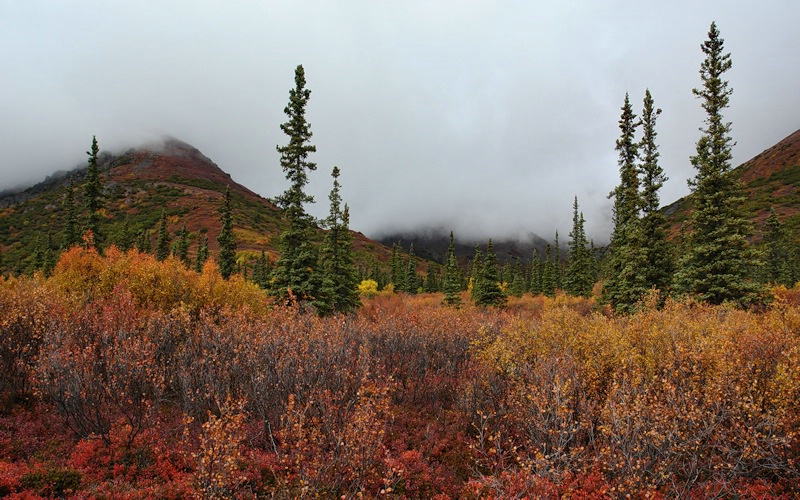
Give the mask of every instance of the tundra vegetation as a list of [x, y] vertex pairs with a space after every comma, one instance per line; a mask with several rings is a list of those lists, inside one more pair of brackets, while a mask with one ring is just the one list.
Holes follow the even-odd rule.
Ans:
[[756, 496], [761, 498], [798, 496], [798, 461], [800, 454], [800, 288], [774, 287], [772, 304], [758, 311], [689, 301], [646, 299], [633, 315], [618, 315], [592, 297], [525, 295], [508, 297], [505, 309], [471, 305], [464, 294], [459, 308], [442, 305], [444, 293], [394, 294], [370, 292], [357, 313], [324, 317], [274, 298], [237, 274], [225, 280], [211, 259], [198, 274], [172, 255], [159, 262], [153, 255], [109, 247], [102, 256], [92, 248], [74, 247], [62, 255], [51, 275], [7, 277], [0, 283], [0, 495], [21, 498], [72, 496], [79, 498], [229, 498], [391, 495], [400, 498], [623, 497], [627, 494], [657, 497]]

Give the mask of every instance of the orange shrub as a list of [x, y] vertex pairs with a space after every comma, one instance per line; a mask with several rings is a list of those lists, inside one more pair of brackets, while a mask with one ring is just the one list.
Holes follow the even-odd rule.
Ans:
[[223, 280], [215, 263], [209, 260], [200, 274], [185, 268], [181, 261], [170, 257], [159, 263], [154, 256], [133, 250], [122, 252], [112, 245], [102, 257], [92, 248], [74, 247], [62, 255], [48, 283], [69, 307], [79, 308], [88, 302], [110, 297], [118, 285], [124, 284], [139, 308], [156, 309], [166, 312], [176, 308], [183, 308], [194, 314], [204, 309], [218, 313], [223, 307], [237, 309], [247, 306], [255, 313], [264, 313], [269, 307], [265, 293], [254, 284], [235, 274], [228, 280]]
[[127, 427], [126, 446], [130, 445], [138, 434], [147, 426], [154, 413], [153, 404], [159, 400], [163, 387], [163, 379], [154, 363], [155, 346], [143, 333], [145, 323], [137, 311], [130, 294], [124, 289], [116, 289], [111, 299], [96, 302], [62, 323], [53, 324], [44, 337], [43, 348], [37, 359], [37, 388], [42, 399], [53, 404], [68, 426], [80, 437], [99, 436], [109, 445], [111, 426], [120, 418]]
[[[92, 250], [72, 249], [61, 259], [52, 277], [0, 279], [0, 383], [8, 398], [0, 411], [0, 488], [15, 496], [60, 493], [38, 484], [46, 477], [81, 478], [77, 497], [308, 496], [486, 497], [671, 497], [800, 495], [798, 461], [800, 450], [800, 307], [795, 289], [776, 289], [773, 304], [759, 312], [689, 303], [647, 301], [635, 315], [617, 317], [591, 300], [565, 296], [513, 298], [505, 310], [441, 307], [441, 294], [377, 294], [355, 315], [322, 318], [294, 307], [273, 307], [262, 291], [238, 277], [223, 281], [212, 261], [198, 274], [169, 259], [159, 263], [149, 255], [109, 249], [103, 257]], [[57, 425], [43, 417], [59, 414], [79, 438]]]
[[18, 277], [0, 278], [0, 412], [5, 411], [7, 403], [14, 400], [21, 400], [31, 395], [32, 386], [31, 382], [35, 359], [42, 344], [43, 338], [51, 323], [57, 320], [64, 313], [58, 298], [46, 289], [40, 275], [33, 278]]

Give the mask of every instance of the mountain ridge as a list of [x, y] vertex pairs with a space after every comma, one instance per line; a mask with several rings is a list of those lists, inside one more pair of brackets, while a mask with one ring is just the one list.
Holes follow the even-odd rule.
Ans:
[[[104, 222], [111, 236], [117, 236], [129, 222], [135, 230], [154, 231], [162, 209], [168, 211], [170, 232], [174, 234], [185, 222], [195, 244], [199, 235], [207, 235], [212, 253], [217, 251], [216, 237], [220, 229], [218, 213], [225, 187], [230, 186], [235, 201], [234, 223], [239, 255], [246, 260], [254, 258], [263, 250], [273, 259], [277, 258], [276, 237], [283, 227], [279, 209], [269, 200], [233, 180], [230, 175], [192, 145], [172, 137], [166, 137], [160, 142], [132, 148], [119, 155], [101, 151], [98, 160], [102, 175], [107, 205], [104, 214]], [[50, 234], [58, 248], [58, 237], [63, 228], [63, 200], [70, 177], [79, 185], [85, 174], [85, 166], [68, 171], [58, 170], [41, 182], [21, 191], [0, 193], [0, 268], [23, 272], [34, 251], [36, 235]], [[745, 184], [747, 199], [745, 208], [755, 224], [757, 240], [764, 219], [772, 207], [797, 242], [800, 231], [800, 129], [732, 170]], [[366, 269], [388, 261], [392, 245], [399, 242], [406, 252], [412, 242], [417, 257], [443, 263], [449, 241], [449, 229], [434, 230], [426, 229], [383, 235], [373, 240], [353, 230], [355, 248], [359, 256], [359, 265]], [[531, 233], [525, 238], [493, 238], [494, 247], [500, 261], [529, 260], [534, 249], [543, 255], [547, 240]], [[690, 216], [692, 198], [691, 193], [661, 208], [668, 217], [671, 238], [675, 238]], [[456, 253], [462, 263], [472, 257], [476, 243], [485, 248], [485, 241], [466, 241], [456, 236]], [[562, 235], [561, 254], [566, 255], [567, 235]], [[76, 203], [80, 206], [81, 190], [76, 188]]]
[[[259, 257], [262, 250], [274, 261], [278, 256], [277, 238], [285, 224], [278, 209], [272, 202], [233, 180], [230, 175], [195, 147], [178, 139], [166, 137], [163, 141], [129, 149], [121, 154], [100, 153], [98, 161], [103, 187], [102, 227], [108, 243], [117, 243], [124, 239], [125, 231], [148, 231], [152, 246], [155, 242], [155, 232], [162, 210], [167, 211], [169, 232], [173, 236], [185, 223], [190, 236], [190, 255], [194, 255], [198, 237], [206, 235], [213, 256], [219, 247], [216, 240], [221, 228], [218, 212], [226, 187], [231, 189], [233, 204], [234, 232], [237, 240], [237, 257], [244, 262]], [[54, 250], [59, 246], [63, 229], [63, 205], [70, 178], [75, 182], [76, 207], [82, 207], [82, 191], [79, 187], [87, 168], [81, 167], [53, 176], [20, 192], [0, 195], [0, 268], [24, 273], [30, 266], [37, 241], [49, 233]], [[388, 260], [391, 251], [357, 231], [353, 231], [356, 260], [363, 268]], [[321, 229], [316, 235], [322, 240]]]

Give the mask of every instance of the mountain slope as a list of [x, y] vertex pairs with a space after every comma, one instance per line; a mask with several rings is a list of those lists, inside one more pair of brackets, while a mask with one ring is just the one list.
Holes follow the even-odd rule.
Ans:
[[[759, 234], [764, 220], [769, 214], [770, 208], [774, 208], [779, 218], [790, 233], [795, 235], [796, 241], [800, 233], [800, 129], [733, 170], [733, 174], [744, 183], [747, 197], [745, 209], [756, 225], [756, 239], [760, 238]], [[692, 206], [692, 195], [690, 194], [663, 208], [670, 224], [672, 237], [676, 236], [680, 231], [681, 225], [688, 220]]]
[[[150, 240], [153, 247], [159, 218], [163, 209], [167, 212], [170, 232], [173, 236], [185, 223], [190, 235], [190, 255], [194, 254], [199, 235], [207, 234], [212, 255], [216, 254], [220, 225], [218, 212], [226, 187], [231, 187], [234, 225], [239, 257], [246, 259], [257, 256], [264, 249], [274, 261], [277, 256], [277, 237], [284, 225], [278, 208], [268, 200], [232, 180], [230, 176], [194, 147], [176, 139], [169, 138], [159, 145], [129, 150], [120, 155], [101, 154], [98, 162], [102, 174], [104, 205], [101, 229], [109, 243], [119, 243], [125, 239], [126, 229], [129, 237], [143, 231], [151, 231]], [[64, 219], [63, 203], [70, 177], [80, 187], [85, 173], [85, 167], [70, 172], [55, 174], [43, 182], [21, 192], [0, 195], [0, 271], [25, 272], [30, 266], [37, 239], [42, 246], [49, 232], [52, 248], [58, 249], [63, 239]], [[371, 266], [373, 262], [389, 260], [390, 250], [354, 231], [354, 242], [357, 262], [363, 266]], [[82, 207], [82, 188], [75, 189], [76, 206]]]

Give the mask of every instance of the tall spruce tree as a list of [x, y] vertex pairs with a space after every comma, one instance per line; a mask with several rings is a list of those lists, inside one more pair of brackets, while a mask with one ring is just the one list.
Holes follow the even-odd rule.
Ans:
[[642, 245], [644, 266], [644, 287], [655, 288], [662, 291], [667, 291], [671, 282], [673, 270], [672, 251], [666, 239], [666, 217], [660, 209], [659, 190], [668, 179], [658, 161], [660, 155], [656, 141], [656, 121], [662, 110], [654, 107], [654, 102], [650, 90], [646, 89], [641, 120], [642, 128], [642, 138], [639, 144], [641, 183], [641, 219], [639, 225], [639, 241]]
[[394, 242], [392, 249], [392, 253], [390, 259], [390, 281], [392, 284], [395, 292], [399, 292], [405, 290], [405, 283], [406, 269], [402, 257], [402, 247], [399, 242]]
[[556, 289], [563, 289], [563, 278], [562, 265], [561, 252], [559, 240], [559, 235], [557, 230], [554, 238], [553, 251], [554, 253], [553, 258], [555, 283]]
[[541, 293], [549, 297], [554, 297], [557, 286], [556, 285], [556, 274], [554, 258], [550, 243], [546, 243], [545, 258], [543, 264], [541, 283]]
[[542, 293], [542, 275], [544, 266], [541, 255], [539, 253], [535, 248], [532, 252], [529, 282], [529, 291], [535, 296]]
[[585, 235], [583, 214], [579, 212], [578, 200], [575, 196], [573, 206], [573, 225], [568, 246], [567, 268], [565, 279], [565, 291], [570, 295], [586, 297], [590, 297], [594, 283], [592, 256], [587, 248], [588, 242]]
[[700, 47], [705, 56], [700, 69], [702, 87], [692, 91], [701, 101], [706, 114], [705, 127], [700, 129], [703, 133], [696, 145], [696, 154], [690, 158], [697, 174], [689, 184], [693, 191], [694, 210], [691, 215], [691, 222], [686, 251], [682, 258], [675, 285], [678, 291], [694, 295], [700, 299], [715, 304], [729, 302], [744, 306], [759, 302], [762, 297], [761, 287], [751, 279], [751, 269], [758, 263], [758, 256], [748, 244], [748, 238], [752, 232], [751, 224], [744, 211], [743, 185], [733, 174], [731, 164], [733, 140], [730, 136], [731, 122], [725, 122], [722, 113], [729, 105], [732, 90], [722, 76], [732, 65], [729, 53], [724, 53], [724, 44], [716, 25], [712, 22], [707, 39]]
[[618, 153], [618, 163], [620, 174], [620, 183], [608, 196], [614, 198], [612, 218], [614, 224], [610, 244], [607, 276], [603, 290], [603, 296], [618, 312], [631, 312], [641, 297], [648, 289], [645, 280], [644, 257], [639, 215], [642, 202], [639, 190], [638, 143], [635, 139], [635, 133], [639, 123], [630, 103], [629, 96], [626, 92], [619, 123], [620, 137], [616, 142], [615, 149]]
[[66, 193], [64, 204], [64, 212], [65, 216], [64, 225], [64, 249], [68, 249], [79, 243], [80, 239], [79, 228], [78, 211], [75, 203], [74, 194], [74, 184], [72, 176], [70, 176], [69, 183]]
[[333, 186], [329, 196], [330, 204], [330, 210], [329, 215], [324, 224], [327, 229], [320, 252], [321, 274], [319, 292], [314, 304], [319, 314], [324, 315], [335, 313], [349, 313], [357, 309], [361, 304], [357, 289], [359, 279], [353, 259], [352, 246], [352, 236], [349, 230], [349, 210], [346, 204], [342, 210], [341, 205], [340, 185], [338, 179], [341, 173], [337, 166], [332, 170]]
[[491, 238], [487, 244], [486, 255], [480, 273], [480, 277], [473, 286], [474, 304], [480, 306], [488, 306], [501, 307], [505, 306], [507, 298], [500, 286], [497, 265], [497, 259], [493, 249], [493, 244]]
[[160, 218], [156, 249], [156, 258], [159, 262], [164, 260], [170, 255], [170, 236], [169, 236], [167, 219], [165, 210], [163, 210]]
[[222, 205], [219, 210], [220, 214], [221, 230], [217, 240], [219, 247], [218, 262], [220, 273], [224, 279], [228, 279], [234, 272], [236, 268], [236, 241], [233, 231], [232, 206], [230, 186], [227, 186]]
[[484, 263], [484, 258], [479, 245], [476, 243], [474, 256], [471, 265], [469, 280], [470, 286], [470, 297], [473, 302], [477, 301], [479, 290], [479, 283], [482, 278], [482, 271]]
[[635, 140], [636, 129], [639, 123], [636, 119], [637, 115], [633, 112], [628, 93], [626, 93], [621, 111], [619, 126], [621, 134], [615, 145], [615, 149], [618, 153], [618, 164], [620, 171], [620, 183], [609, 196], [614, 198], [613, 211], [612, 215], [614, 224], [612, 235], [612, 244], [615, 239], [621, 239], [625, 237], [624, 231], [630, 222], [638, 220], [640, 204], [638, 168], [636, 163], [638, 156], [638, 144]]
[[418, 279], [416, 269], [416, 256], [415, 258], [413, 243], [411, 243], [409, 248], [407, 264], [405, 272], [405, 287], [403, 291], [410, 294], [416, 294], [418, 291]]
[[98, 162], [99, 147], [95, 136], [93, 136], [91, 150], [87, 151], [88, 159], [88, 166], [84, 184], [84, 203], [87, 213], [87, 217], [85, 230], [90, 230], [93, 234], [94, 244], [99, 248], [101, 247], [102, 239], [100, 232], [99, 225], [100, 216], [99, 211], [102, 207], [102, 199], [101, 201], [102, 190]]
[[305, 204], [314, 202], [313, 197], [307, 194], [304, 189], [308, 182], [308, 172], [316, 170], [316, 164], [309, 160], [309, 154], [316, 152], [316, 146], [310, 144], [312, 133], [305, 116], [311, 91], [305, 88], [306, 82], [303, 66], [299, 64], [295, 71], [295, 87], [289, 91], [289, 102], [284, 111], [288, 118], [287, 122], [280, 125], [281, 129], [288, 137], [288, 144], [276, 147], [280, 155], [280, 164], [290, 184], [289, 188], [276, 199], [289, 226], [281, 233], [279, 244], [280, 254], [273, 271], [271, 293], [282, 299], [288, 299], [290, 294], [301, 304], [312, 300], [318, 295], [319, 283], [315, 270], [317, 266], [317, 251], [313, 243], [315, 220], [305, 211]]
[[443, 303], [452, 307], [458, 307], [462, 304], [461, 291], [462, 273], [458, 265], [455, 253], [454, 236], [452, 230], [450, 233], [450, 241], [447, 252], [444, 281], [442, 288], [444, 293]]

